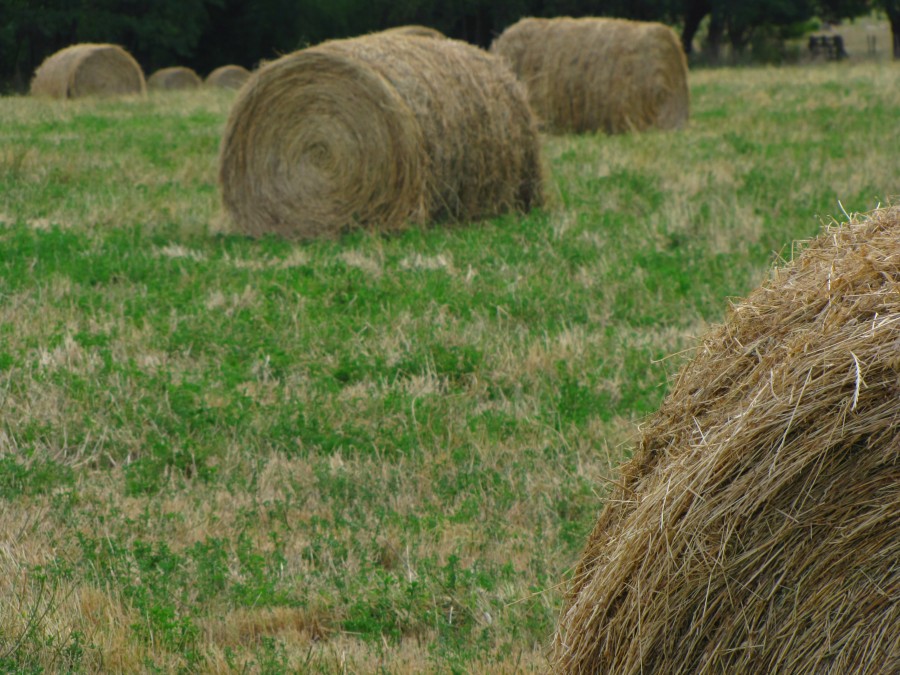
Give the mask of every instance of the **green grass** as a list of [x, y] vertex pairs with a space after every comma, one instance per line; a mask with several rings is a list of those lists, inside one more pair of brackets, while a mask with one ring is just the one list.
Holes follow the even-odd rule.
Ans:
[[709, 323], [723, 320], [729, 298], [747, 293], [796, 240], [814, 236], [828, 216], [871, 209], [897, 195], [900, 158], [896, 129], [900, 72], [893, 64], [703, 71], [692, 74], [692, 121], [682, 133], [544, 138], [550, 202], [546, 210], [462, 226], [418, 228], [390, 237], [361, 233], [326, 242], [255, 241], [221, 231], [215, 157], [232, 93], [161, 94], [142, 100], [53, 103], [10, 97], [0, 102], [0, 542], [0, 669], [23, 672], [108, 670], [446, 672], [541, 670], [565, 584], [641, 419], [657, 409], [667, 385]]

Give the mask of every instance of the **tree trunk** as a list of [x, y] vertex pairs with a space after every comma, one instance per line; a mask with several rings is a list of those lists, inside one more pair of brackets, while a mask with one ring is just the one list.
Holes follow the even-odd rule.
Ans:
[[885, 2], [884, 4], [891, 28], [892, 35], [893, 59], [900, 59], [900, 0], [893, 2]]
[[752, 28], [747, 26], [737, 25], [729, 22], [727, 31], [732, 50], [732, 58], [735, 59], [744, 55], [752, 35]]
[[721, 46], [724, 35], [725, 27], [725, 22], [724, 17], [721, 12], [714, 9], [711, 14], [708, 28], [707, 37], [703, 50], [710, 63], [719, 63], [721, 52]]
[[684, 51], [686, 55], [691, 55], [693, 50], [693, 41], [697, 31], [703, 19], [711, 10], [710, 4], [708, 0], [686, 0], [684, 11], [684, 25], [682, 33], [682, 43]]

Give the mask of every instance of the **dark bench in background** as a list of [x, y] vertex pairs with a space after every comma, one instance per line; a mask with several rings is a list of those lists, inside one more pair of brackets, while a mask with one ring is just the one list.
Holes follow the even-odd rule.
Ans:
[[824, 55], [829, 60], [840, 60], [847, 57], [848, 55], [844, 47], [843, 38], [839, 35], [833, 36], [809, 36], [809, 51], [813, 57]]

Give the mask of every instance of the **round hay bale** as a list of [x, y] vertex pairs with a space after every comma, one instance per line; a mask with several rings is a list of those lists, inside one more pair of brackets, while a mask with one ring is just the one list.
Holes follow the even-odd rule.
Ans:
[[405, 25], [386, 29], [383, 33], [411, 36], [416, 37], [439, 38], [446, 38], [446, 36], [436, 29], [430, 27], [419, 25]]
[[687, 81], [687, 61], [678, 38], [672, 29], [659, 23], [611, 19], [588, 18], [576, 19], [565, 17], [553, 19], [526, 18], [507, 28], [492, 44], [491, 51], [504, 58], [527, 87], [531, 104], [540, 120], [553, 130], [564, 132], [585, 132], [602, 131], [612, 134], [651, 128], [674, 129], [683, 127], [688, 121], [690, 96]]
[[553, 665], [559, 672], [900, 673], [900, 312], [900, 208], [892, 207], [828, 230], [742, 302], [733, 305], [724, 324], [707, 335], [660, 408], [643, 429], [638, 447], [605, 505], [576, 571], [554, 641]]
[[225, 65], [215, 69], [207, 76], [206, 85], [211, 86], [232, 89], [240, 89], [250, 76], [250, 71], [243, 67], [238, 65]]
[[148, 78], [147, 83], [148, 88], [154, 90], [170, 90], [193, 89], [197, 88], [201, 85], [202, 81], [195, 71], [187, 67], [177, 66], [160, 69], [156, 71]]
[[463, 42], [378, 33], [349, 40], [331, 41], [279, 58], [257, 71], [240, 93], [227, 123], [220, 153], [219, 179], [225, 212], [238, 230], [253, 236], [271, 232], [294, 238], [334, 235], [352, 227], [393, 231], [409, 223], [441, 219], [472, 220], [512, 210], [527, 210], [541, 201], [541, 168], [537, 130], [523, 90], [505, 66], [492, 56]]
[[48, 96], [62, 99], [96, 95], [142, 94], [146, 91], [144, 75], [140, 66], [130, 54], [120, 47], [112, 44], [91, 44], [87, 43], [69, 46], [46, 58], [36, 71], [30, 86], [31, 95]]

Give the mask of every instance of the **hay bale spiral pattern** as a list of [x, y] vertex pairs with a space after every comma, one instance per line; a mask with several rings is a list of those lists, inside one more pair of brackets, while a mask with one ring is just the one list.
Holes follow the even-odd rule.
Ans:
[[675, 129], [683, 127], [688, 120], [690, 96], [687, 81], [687, 62], [677, 35], [668, 27], [658, 23], [610, 19], [564, 17], [553, 19], [526, 18], [507, 28], [492, 44], [491, 51], [505, 59], [527, 87], [531, 104], [540, 120], [554, 131], [581, 133], [599, 131], [614, 133], [645, 130], [650, 128]]
[[147, 90], [142, 68], [128, 52], [116, 45], [83, 43], [67, 47], [48, 57], [35, 72], [30, 89], [32, 95], [63, 99], [94, 95], [108, 95], [141, 94]]
[[607, 501], [578, 566], [554, 643], [554, 668], [559, 672], [900, 673], [900, 304], [900, 208], [892, 207], [828, 230], [742, 302], [733, 306], [725, 323], [705, 336], [696, 358], [682, 370], [664, 404], [644, 428], [634, 459], [623, 467], [620, 483]]
[[220, 155], [220, 183], [225, 210], [236, 229], [253, 236], [273, 232], [295, 239], [334, 234], [355, 227], [394, 231], [407, 223], [443, 219], [471, 220], [513, 210], [525, 210], [541, 202], [541, 173], [537, 128], [521, 87], [505, 66], [490, 55], [462, 42], [380, 33], [349, 40], [332, 41], [282, 57], [261, 67], [242, 90], [228, 120]]

